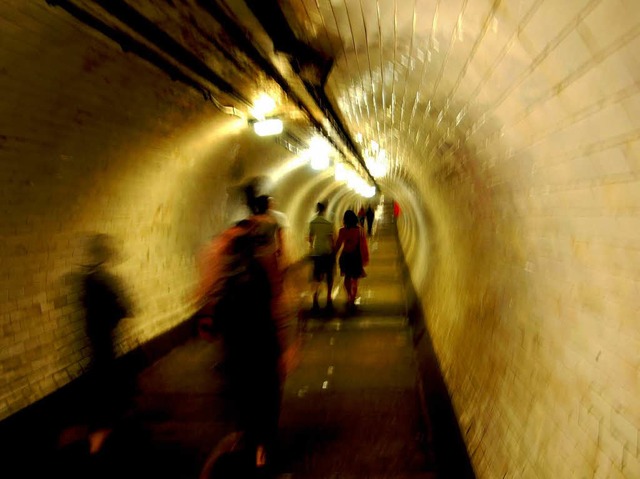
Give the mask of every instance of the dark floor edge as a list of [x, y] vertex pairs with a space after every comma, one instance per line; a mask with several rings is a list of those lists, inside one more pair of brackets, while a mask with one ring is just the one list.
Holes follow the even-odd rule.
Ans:
[[[409, 323], [412, 328], [415, 352], [418, 360], [418, 394], [421, 410], [424, 416], [423, 420], [431, 427], [432, 435], [432, 443], [435, 454], [438, 477], [445, 479], [475, 479], [475, 475], [451, 400], [433, 345], [426, 323], [420, 301], [413, 285], [402, 247], [398, 247], [398, 253], [400, 266], [404, 283]], [[398, 235], [396, 227], [395, 232], [399, 245], [401, 244]]]
[[[32, 461], [53, 448], [61, 430], [66, 427], [86, 421], [90, 414], [90, 406], [87, 402], [92, 377], [91, 373], [85, 373], [59, 389], [8, 417], [0, 421], [0, 442], [3, 446], [2, 455], [15, 461], [27, 460]], [[194, 335], [193, 322], [190, 318], [123, 355], [115, 360], [114, 367], [119, 381], [134, 381], [136, 376], [145, 368]]]

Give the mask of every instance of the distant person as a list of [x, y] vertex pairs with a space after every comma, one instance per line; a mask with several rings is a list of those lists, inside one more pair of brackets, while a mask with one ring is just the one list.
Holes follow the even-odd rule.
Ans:
[[366, 211], [364, 207], [362, 205], [358, 211], [357, 216], [359, 224], [363, 229], [364, 227], [364, 226], [366, 215]]
[[354, 311], [359, 279], [365, 276], [364, 266], [368, 265], [369, 257], [368, 244], [363, 230], [359, 225], [358, 216], [351, 210], [347, 210], [344, 215], [343, 220], [344, 227], [340, 229], [335, 247], [335, 252], [338, 253], [342, 249], [339, 259], [339, 264], [342, 276], [344, 276], [344, 284], [347, 295], [347, 309], [350, 313]]
[[375, 217], [375, 213], [371, 206], [372, 205], [368, 205], [365, 215], [366, 215], [367, 229], [367, 233], [369, 237], [372, 235], [372, 228]]
[[400, 206], [398, 202], [394, 200], [393, 203], [393, 219], [395, 223], [401, 212]]
[[329, 310], [333, 308], [332, 298], [333, 278], [335, 266], [334, 245], [335, 239], [335, 233], [333, 224], [325, 216], [326, 207], [325, 203], [319, 202], [316, 206], [317, 215], [311, 221], [309, 225], [309, 240], [313, 265], [312, 279], [313, 287], [313, 303], [312, 312], [319, 312], [320, 307], [318, 299], [320, 287], [323, 281], [326, 281], [327, 287], [326, 308]]

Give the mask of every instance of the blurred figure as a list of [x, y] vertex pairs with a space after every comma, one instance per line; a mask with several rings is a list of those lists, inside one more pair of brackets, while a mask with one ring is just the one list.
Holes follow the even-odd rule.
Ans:
[[270, 196], [268, 198], [268, 206], [267, 213], [275, 219], [278, 226], [276, 231], [277, 253], [280, 261], [280, 265], [283, 270], [286, 266], [287, 260], [285, 255], [286, 251], [285, 244], [286, 244], [285, 237], [285, 229], [289, 227], [289, 222], [287, 216], [282, 212], [276, 209], [276, 200]]
[[367, 276], [363, 268], [368, 264], [369, 258], [369, 254], [367, 241], [363, 230], [359, 225], [358, 216], [351, 210], [347, 210], [344, 215], [343, 220], [344, 227], [340, 229], [335, 247], [336, 254], [342, 249], [339, 259], [339, 264], [341, 272], [341, 276], [345, 276], [344, 283], [345, 289], [347, 293], [347, 310], [351, 312], [355, 311], [355, 302], [357, 294], [358, 284], [359, 278]]
[[201, 280], [198, 292], [198, 300], [201, 307], [200, 315], [207, 316], [204, 336], [219, 335], [225, 346], [225, 368], [237, 412], [237, 420], [246, 444], [254, 453], [256, 466], [264, 466], [273, 449], [277, 434], [281, 397], [284, 380], [298, 361], [297, 319], [285, 288], [285, 274], [280, 260], [285, 246], [282, 238], [278, 239], [279, 223], [269, 211], [269, 196], [256, 194], [256, 185], [252, 183], [245, 187], [246, 203], [252, 214], [224, 232], [205, 249], [200, 261]]
[[300, 339], [297, 334], [297, 310], [292, 306], [294, 302], [290, 291], [285, 286], [286, 265], [284, 262], [287, 255], [281, 226], [275, 218], [269, 211], [269, 197], [265, 195], [256, 196], [256, 186], [251, 182], [245, 189], [247, 204], [252, 214], [248, 219], [252, 224], [250, 233], [254, 240], [256, 256], [267, 272], [270, 281], [272, 296], [271, 304], [273, 320], [275, 321], [282, 352], [280, 369], [283, 380], [286, 375], [297, 366], [299, 359]]
[[265, 195], [253, 197], [249, 191], [247, 201], [252, 214], [249, 218], [251, 222], [251, 234], [254, 240], [255, 254], [259, 259], [266, 270], [271, 281], [273, 298], [278, 298], [282, 292], [283, 282], [283, 269], [280, 263], [280, 258], [284, 246], [281, 232], [281, 228], [275, 217], [268, 212], [269, 201], [269, 197]]
[[364, 225], [366, 216], [366, 212], [364, 206], [361, 206], [357, 214], [357, 218], [360, 226], [364, 228]]
[[116, 255], [113, 238], [105, 234], [97, 234], [90, 239], [88, 247], [89, 263], [82, 281], [82, 303], [85, 310], [86, 330], [92, 349], [92, 359], [90, 377], [92, 396], [92, 405], [95, 409], [90, 426], [91, 436], [91, 453], [99, 450], [117, 419], [125, 410], [132, 391], [129, 390], [130, 384], [117, 374], [115, 363], [115, 355], [113, 334], [120, 321], [131, 314], [131, 304], [124, 293], [120, 280], [109, 271], [109, 267]]
[[256, 252], [265, 246], [257, 241], [255, 232], [262, 226], [252, 217], [226, 230], [208, 246], [200, 261], [201, 279], [198, 296], [199, 302], [208, 309], [211, 317], [209, 332], [222, 338], [225, 351], [225, 372], [234, 407], [237, 426], [244, 436], [247, 449], [252, 458], [252, 467], [264, 466], [276, 440], [280, 408], [282, 376], [280, 372], [281, 348], [276, 324], [272, 312], [273, 287], [266, 268]]
[[324, 217], [326, 206], [323, 202], [318, 202], [316, 208], [317, 214], [311, 221], [309, 227], [309, 240], [313, 262], [312, 283], [313, 281], [313, 303], [312, 312], [318, 313], [320, 309], [318, 299], [321, 283], [326, 280], [327, 288], [326, 308], [329, 310], [333, 307], [332, 300], [333, 276], [335, 264], [334, 247], [334, 228], [332, 223]]
[[393, 203], [393, 222], [395, 223], [401, 212], [400, 206], [398, 202], [394, 200]]
[[369, 237], [372, 235], [372, 228], [375, 217], [375, 213], [370, 204], [369, 204], [366, 211], [367, 233]]

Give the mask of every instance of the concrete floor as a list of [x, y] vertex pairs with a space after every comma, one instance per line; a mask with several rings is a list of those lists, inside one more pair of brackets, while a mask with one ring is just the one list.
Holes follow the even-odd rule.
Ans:
[[[380, 222], [370, 243], [371, 264], [366, 268], [368, 275], [360, 284], [358, 312], [346, 314], [344, 290], [337, 287], [334, 312], [314, 317], [306, 310], [301, 313], [300, 332], [303, 338], [302, 361], [286, 381], [280, 425], [280, 443], [275, 466], [276, 478], [436, 478], [435, 461], [430, 435], [421, 418], [416, 383], [417, 373], [398, 262], [398, 245], [392, 224]], [[122, 477], [197, 478], [202, 466], [217, 443], [234, 429], [220, 371], [221, 358], [215, 344], [193, 339], [178, 347], [139, 375], [137, 392], [131, 412], [115, 429], [99, 452], [85, 460], [76, 454], [58, 458], [57, 463], [66, 477]]]

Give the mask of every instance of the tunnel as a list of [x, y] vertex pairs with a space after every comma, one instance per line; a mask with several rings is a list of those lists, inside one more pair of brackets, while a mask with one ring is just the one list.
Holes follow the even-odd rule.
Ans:
[[[399, 248], [407, 318], [411, 331], [420, 392], [431, 417], [434, 441], [462, 452], [453, 465], [442, 462], [439, 477], [518, 478], [640, 478], [640, 182], [640, 6], [633, 0], [32, 0], [6, 0], [0, 7], [0, 87], [0, 157], [2, 161], [0, 411], [4, 453], [15, 443], [20, 467], [39, 462], [36, 451], [51, 424], [90, 370], [91, 354], [78, 282], [92, 255], [107, 250], [132, 307], [114, 330], [115, 360], [138, 372], [191, 336], [198, 253], [202, 246], [246, 215], [241, 186], [256, 177], [287, 218], [287, 261], [298, 265], [308, 254], [307, 228], [317, 202], [326, 199], [337, 228], [345, 208], [372, 203], [399, 208], [392, 228]], [[279, 134], [260, 136], [255, 132], [267, 119], [283, 127]], [[314, 165], [313, 142], [324, 144], [328, 165]], [[271, 111], [259, 111], [257, 100], [272, 99]], [[91, 249], [95, 238], [108, 239], [110, 244]], [[3, 469], [3, 477], [28, 477]]]

